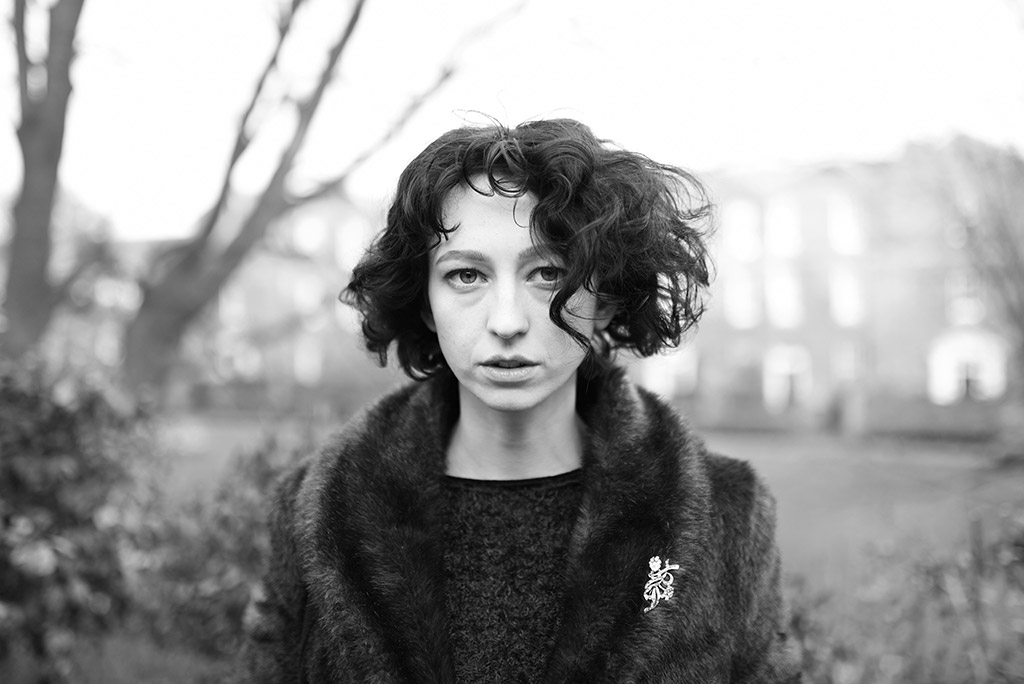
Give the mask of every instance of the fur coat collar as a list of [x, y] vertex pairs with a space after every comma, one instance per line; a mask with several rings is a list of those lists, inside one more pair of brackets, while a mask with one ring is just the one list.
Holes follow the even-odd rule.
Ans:
[[[746, 463], [711, 455], [671, 409], [616, 371], [580, 387], [578, 411], [590, 429], [583, 467], [583, 499], [564, 565], [565, 602], [561, 631], [548, 662], [546, 682], [789, 682], [796, 675], [785, 650], [772, 500]], [[436, 379], [394, 392], [358, 418], [281, 487], [274, 554], [284, 547], [298, 562], [272, 562], [268, 582], [279, 585], [263, 600], [262, 611], [286, 594], [280, 569], [290, 569], [305, 587], [314, 619], [303, 669], [311, 682], [455, 682], [449, 646], [438, 505], [447, 439], [457, 417], [457, 390], [451, 379]], [[674, 563], [674, 595], [647, 613], [643, 595], [654, 555]]]

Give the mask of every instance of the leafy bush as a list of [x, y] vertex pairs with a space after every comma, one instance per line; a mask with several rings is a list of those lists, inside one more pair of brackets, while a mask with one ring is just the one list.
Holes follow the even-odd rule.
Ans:
[[957, 684], [1024, 681], [1024, 509], [1005, 512], [990, 524], [990, 537], [986, 535], [980, 520], [972, 521], [969, 547], [950, 558], [930, 558], [897, 551], [874, 556], [874, 580], [845, 596], [814, 593], [799, 578], [791, 584], [792, 630], [803, 646], [805, 674], [813, 684], [886, 684], [892, 682], [930, 684]]
[[40, 678], [60, 682], [69, 669], [69, 655], [77, 635], [109, 628], [124, 612], [128, 599], [120, 565], [118, 531], [108, 518], [121, 487], [130, 481], [130, 462], [140, 436], [141, 417], [115, 410], [99, 390], [69, 379], [51, 387], [41, 374], [6, 365], [0, 367], [0, 665], [14, 657], [35, 661]]
[[277, 475], [289, 464], [310, 451], [314, 438], [308, 436], [294, 444], [269, 436], [253, 451], [236, 455], [214, 493], [183, 504], [173, 504], [154, 496], [149, 512], [132, 532], [136, 544], [129, 565], [134, 606], [160, 644], [189, 647], [207, 656], [229, 656], [239, 648], [242, 617], [248, 603], [250, 589], [262, 573], [269, 542], [265, 521], [267, 496]]
[[[150, 646], [133, 650], [173, 662], [186, 652], [209, 657], [189, 659], [209, 670], [209, 681], [215, 681], [217, 664], [236, 651], [250, 588], [262, 571], [268, 540], [264, 520], [267, 493], [278, 473], [315, 443], [311, 432], [290, 440], [268, 437], [256, 450], [236, 455], [217, 489], [184, 504], [167, 499], [162, 490], [166, 462], [172, 455], [159, 448], [143, 415], [115, 408], [99, 389], [69, 377], [52, 386], [41, 373], [0, 365], [0, 682], [110, 681], [115, 671], [96, 667], [107, 651], [129, 639], [148, 638]], [[112, 638], [82, 640], [113, 631]], [[196, 682], [205, 679], [194, 672], [188, 677]]]

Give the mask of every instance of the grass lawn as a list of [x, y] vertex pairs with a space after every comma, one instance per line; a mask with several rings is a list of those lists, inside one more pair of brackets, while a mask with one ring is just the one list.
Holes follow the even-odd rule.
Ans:
[[778, 502], [778, 537], [786, 572], [802, 575], [811, 587], [841, 591], [861, 584], [871, 567], [865, 558], [870, 551], [915, 550], [928, 557], [949, 557], [964, 544], [972, 517], [982, 520], [983, 528], [1010, 505], [1024, 503], [1024, 468], [994, 468], [991, 450], [986, 445], [890, 439], [848, 440], [822, 435], [805, 436], [731, 433], [706, 435], [711, 449], [750, 461], [767, 482]]

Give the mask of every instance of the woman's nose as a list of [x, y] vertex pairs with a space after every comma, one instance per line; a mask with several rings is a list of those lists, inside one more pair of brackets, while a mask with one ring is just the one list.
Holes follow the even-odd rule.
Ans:
[[490, 297], [488, 316], [488, 328], [490, 332], [504, 339], [511, 339], [526, 332], [529, 328], [529, 319], [522, 300], [523, 293], [516, 287], [512, 285], [497, 285], [492, 290], [492, 297]]

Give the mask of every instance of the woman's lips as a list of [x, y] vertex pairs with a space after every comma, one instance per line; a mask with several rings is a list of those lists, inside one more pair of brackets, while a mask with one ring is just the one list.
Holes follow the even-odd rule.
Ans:
[[509, 383], [521, 382], [528, 379], [535, 371], [538, 364], [523, 358], [492, 358], [480, 365], [485, 376], [496, 382]]

